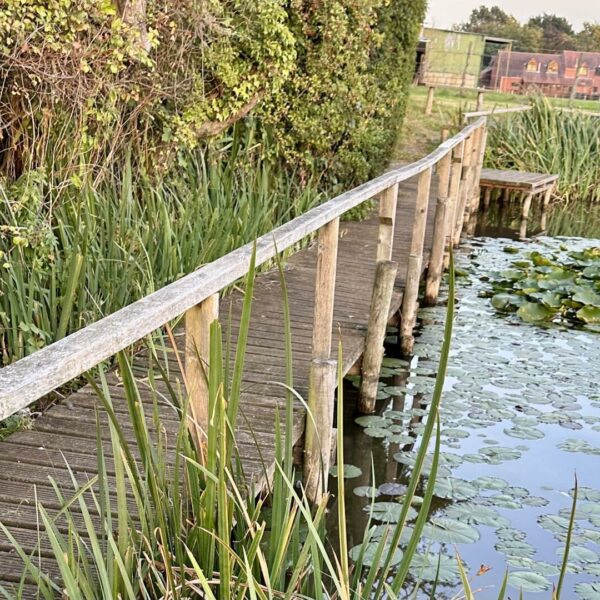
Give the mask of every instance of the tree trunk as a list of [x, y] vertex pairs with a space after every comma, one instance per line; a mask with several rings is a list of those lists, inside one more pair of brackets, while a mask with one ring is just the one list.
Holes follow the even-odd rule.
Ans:
[[147, 5], [147, 0], [116, 0], [117, 8], [123, 22], [131, 27], [139, 33], [139, 44], [146, 52], [150, 52], [151, 46], [147, 32], [147, 23], [146, 19]]

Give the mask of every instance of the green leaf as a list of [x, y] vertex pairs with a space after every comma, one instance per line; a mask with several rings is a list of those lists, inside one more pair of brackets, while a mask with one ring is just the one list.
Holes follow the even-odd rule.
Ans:
[[[358, 477], [362, 474], [362, 470], [354, 465], [349, 464], [345, 464], [343, 469], [344, 479], [350, 479]], [[330, 468], [330, 475], [333, 477], [337, 477], [337, 465]]]
[[551, 582], [545, 577], [542, 575], [528, 571], [519, 571], [510, 573], [508, 579], [508, 584], [516, 589], [529, 592], [542, 592], [550, 590], [552, 586]]
[[430, 522], [426, 524], [423, 530], [423, 536], [429, 540], [452, 544], [463, 543], [475, 543], [480, 537], [479, 531], [474, 527], [458, 520], [441, 517], [432, 518]]
[[[378, 541], [373, 541], [353, 547], [349, 552], [350, 558], [354, 561], [358, 561], [361, 551], [365, 550], [362, 557], [363, 565], [367, 567], [373, 566], [373, 562], [377, 554], [377, 552], [380, 542]], [[399, 548], [396, 548], [393, 553], [390, 565], [393, 566], [397, 565], [401, 561], [403, 554]], [[389, 549], [389, 544], [386, 544], [386, 554]]]
[[518, 307], [523, 304], [524, 301], [522, 297], [515, 294], [505, 293], [507, 292], [503, 292], [497, 294], [492, 297], [491, 302], [494, 307], [498, 310], [505, 311], [514, 311]]
[[572, 296], [573, 301], [586, 305], [590, 305], [594, 307], [600, 307], [600, 296], [595, 291], [590, 288], [579, 288]]
[[586, 306], [577, 311], [576, 316], [582, 321], [586, 323], [600, 323], [600, 308], [596, 306]]
[[542, 304], [531, 302], [526, 302], [517, 311], [518, 316], [524, 321], [532, 323], [547, 320], [555, 313]]
[[575, 586], [575, 590], [580, 600], [600, 600], [600, 582], [594, 582], [592, 583], [577, 583]]

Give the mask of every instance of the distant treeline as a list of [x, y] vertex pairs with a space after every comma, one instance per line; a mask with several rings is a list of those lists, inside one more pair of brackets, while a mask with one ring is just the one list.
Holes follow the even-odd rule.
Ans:
[[521, 23], [513, 16], [506, 12], [498, 6], [487, 7], [482, 6], [473, 10], [467, 22], [455, 26], [460, 30], [471, 31], [514, 40], [513, 50], [553, 53], [568, 50], [575, 50], [593, 52], [600, 52], [600, 23], [586, 22], [581, 30], [577, 32], [566, 18], [547, 13], [531, 18], [525, 23]]

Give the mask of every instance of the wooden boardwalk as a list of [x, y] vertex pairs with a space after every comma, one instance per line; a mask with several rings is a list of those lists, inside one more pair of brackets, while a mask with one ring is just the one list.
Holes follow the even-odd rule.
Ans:
[[[103, 414], [92, 387], [88, 385], [68, 397], [36, 420], [32, 430], [17, 432], [1, 443], [0, 466], [0, 519], [28, 552], [33, 552], [38, 544], [36, 499], [53, 512], [60, 508], [48, 479], [52, 477], [62, 486], [67, 497], [73, 494], [67, 462], [81, 483], [97, 474], [95, 416], [97, 408]], [[272, 468], [274, 463], [274, 422], [277, 405], [284, 415], [284, 389], [275, 382], [285, 382], [284, 327], [282, 294], [278, 271], [260, 274], [256, 281], [237, 440], [245, 471], [258, 481], [264, 479], [264, 467]], [[341, 339], [344, 351], [344, 372], [348, 371], [362, 354], [367, 326], [373, 281], [378, 231], [378, 218], [360, 222], [341, 222], [334, 318], [334, 339]], [[316, 254], [314, 245], [292, 256], [286, 263], [285, 274], [290, 303], [295, 389], [306, 398], [311, 350]], [[392, 306], [393, 313], [400, 307], [412, 229], [404, 225], [412, 223], [415, 206], [416, 183], [408, 182], [400, 186], [393, 257], [400, 265]], [[0, 532], [0, 585], [6, 585], [18, 580], [22, 571], [22, 563], [4, 534]], [[235, 340], [242, 307], [242, 295], [235, 291], [222, 305], [223, 316], [231, 313], [232, 339]], [[115, 374], [109, 374], [110, 391], [117, 412], [124, 420], [129, 418], [122, 388]], [[175, 434], [179, 425], [174, 409], [165, 403], [161, 405], [161, 418], [168, 434]], [[305, 413], [301, 403], [296, 401], [294, 418], [294, 440], [298, 441], [304, 430]], [[135, 369], [142, 382], [148, 367], [147, 352], [142, 352], [134, 358]], [[426, 249], [431, 245], [434, 210], [429, 210]], [[171, 377], [182, 381], [178, 365], [174, 357], [169, 362]], [[51, 553], [46, 551], [48, 570], [57, 574], [58, 569], [49, 558]], [[176, 337], [183, 353], [183, 331], [176, 331]], [[154, 401], [149, 393], [141, 398], [150, 404]], [[64, 527], [65, 523], [59, 518], [57, 525]], [[126, 426], [133, 442], [133, 431]]]
[[[16, 432], [3, 442], [0, 457], [0, 521], [46, 573], [59, 580], [59, 571], [39, 521], [36, 503], [42, 503], [52, 517], [62, 509], [49, 479], [54, 479], [67, 498], [75, 493], [67, 464], [81, 485], [97, 474], [96, 414], [100, 415], [103, 444], [108, 460], [112, 456], [106, 416], [90, 384], [71, 394], [36, 420], [31, 430]], [[274, 466], [276, 406], [280, 408], [280, 419], [284, 418], [284, 396], [285, 366], [283, 301], [279, 275], [276, 270], [259, 274], [255, 286], [236, 442], [246, 474], [260, 487], [270, 476]], [[341, 338], [344, 354], [343, 372], [347, 373], [363, 354], [383, 221], [377, 216], [362, 222], [344, 221], [340, 223], [332, 333], [334, 349]], [[425, 231], [421, 268], [427, 267], [430, 251], [441, 253], [447, 236], [432, 234], [438, 227], [440, 196], [437, 191], [440, 173], [428, 190], [433, 165], [444, 159], [449, 170], [451, 154], [458, 145], [463, 149], [467, 146], [462, 138], [427, 157], [429, 161], [406, 168], [399, 182], [392, 257], [399, 265], [389, 316], [399, 311], [414, 254], [413, 224], [421, 213]], [[317, 249], [315, 243], [291, 256], [285, 263], [285, 276], [290, 303], [293, 356], [294, 387], [303, 398], [307, 397], [313, 338], [314, 305], [316, 293]], [[45, 356], [61, 358], [70, 347], [64, 340], [38, 358], [25, 359], [21, 372], [18, 365], [7, 369], [9, 382], [18, 382], [2, 397], [2, 371], [0, 375], [0, 408], [23, 392], [25, 406], [27, 399], [46, 392], [34, 389], [27, 374], [47, 368]], [[0, 532], [0, 585], [10, 590], [21, 578], [24, 566], [5, 533]], [[240, 321], [243, 295], [236, 291], [220, 301], [224, 330], [230, 320], [233, 351]], [[117, 415], [121, 417], [126, 436], [134, 442], [124, 391], [115, 371], [108, 374], [109, 389]], [[148, 351], [142, 351], [134, 356], [134, 371], [148, 415], [154, 399], [147, 385]], [[107, 350], [99, 348], [86, 364], [85, 333], [73, 335], [73, 354], [78, 361], [67, 373], [82, 372]], [[179, 426], [176, 410], [166, 401], [159, 401], [161, 424], [168, 437], [174, 438]], [[461, 204], [448, 170], [444, 185], [450, 190], [441, 194], [444, 206], [448, 195], [455, 194], [456, 216], [472, 200], [473, 184], [465, 190]], [[302, 403], [295, 401], [293, 440], [298, 443], [304, 433], [305, 413]], [[366, 199], [395, 183], [391, 172], [359, 192]], [[169, 350], [167, 361], [170, 382], [182, 387], [182, 375], [173, 350]], [[39, 375], [40, 387], [51, 389], [68, 376], [49, 367], [46, 375]], [[175, 330], [176, 343], [183, 356], [185, 349], [185, 331]], [[455, 225], [449, 212], [443, 224], [451, 237]], [[59, 530], [68, 531], [65, 519], [59, 515], [55, 523]], [[22, 598], [35, 597], [37, 589], [27, 585]], [[419, 276], [408, 284], [416, 298]], [[74, 507], [76, 524], [83, 529], [83, 517]], [[157, 317], [148, 317], [147, 330], [152, 331]], [[326, 225], [326, 217], [317, 214], [312, 221]], [[472, 125], [465, 135], [473, 136], [481, 130]], [[128, 346], [123, 333], [114, 345]], [[427, 186], [418, 186], [424, 171], [427, 176]], [[229, 284], [208, 282], [214, 290]], [[147, 304], [143, 306], [144, 315], [155, 309]], [[284, 232], [287, 240], [303, 236]], [[463, 169], [463, 179], [468, 182], [469, 170]], [[430, 194], [419, 201], [423, 188]], [[179, 296], [173, 314], [182, 306]], [[159, 391], [167, 389], [164, 383], [158, 382]], [[142, 313], [134, 307], [134, 316]], [[473, 144], [473, 158], [478, 150]]]

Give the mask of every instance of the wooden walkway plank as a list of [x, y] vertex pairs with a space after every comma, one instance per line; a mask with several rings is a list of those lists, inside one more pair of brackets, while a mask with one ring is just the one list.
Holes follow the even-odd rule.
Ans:
[[[61, 507], [48, 480], [54, 479], [67, 496], [74, 494], [68, 464], [82, 484], [97, 474], [97, 444], [96, 419], [98, 414], [102, 445], [106, 454], [109, 482], [113, 482], [114, 473], [107, 416], [92, 387], [87, 385], [68, 396], [37, 419], [30, 430], [15, 433], [4, 442], [0, 465], [0, 519], [27, 550], [34, 550], [38, 540], [36, 498], [53, 514]], [[246, 356], [236, 441], [244, 469], [261, 486], [274, 467], [276, 406], [279, 410], [280, 429], [285, 430], [285, 390], [278, 382], [285, 382], [283, 299], [278, 272], [259, 273], [254, 289], [251, 326]], [[343, 372], [347, 373], [362, 355], [369, 313], [378, 241], [379, 219], [375, 217], [362, 222], [340, 222], [338, 256], [332, 331], [332, 358], [341, 338], [344, 354]], [[307, 398], [309, 370], [312, 351], [316, 247], [314, 243], [287, 259], [284, 268], [290, 303], [295, 388], [303, 398]], [[396, 313], [401, 305], [411, 242], [412, 223], [415, 215], [416, 179], [399, 185], [392, 258], [399, 266], [390, 313]], [[153, 432], [152, 411], [156, 402], [166, 437], [172, 444], [179, 426], [177, 411], [171, 403], [166, 383], [156, 380], [156, 395], [150, 391], [147, 376], [152, 361], [147, 348], [133, 356], [133, 366], [149, 427]], [[220, 313], [225, 337], [230, 336], [232, 356], [235, 351], [243, 297], [241, 292], [236, 291], [221, 300]], [[128, 441], [135, 449], [135, 434], [129, 421], [125, 393], [117, 373], [111, 370], [106, 377], [115, 411]], [[5, 537], [0, 535], [0, 584], [9, 585], [19, 580], [23, 565]], [[157, 344], [157, 357], [175, 389], [183, 390], [183, 380], [174, 350], [164, 340]], [[292, 438], [296, 443], [304, 433], [305, 416], [303, 405], [295, 399]], [[425, 237], [424, 265], [431, 247], [436, 190], [432, 188]], [[53, 576], [59, 575], [47, 547], [42, 553], [43, 566]], [[180, 360], [184, 363], [185, 337], [179, 329], [174, 335]], [[74, 520], [83, 528], [81, 512], [74, 508]], [[28, 587], [22, 597], [34, 597], [35, 588]]]

